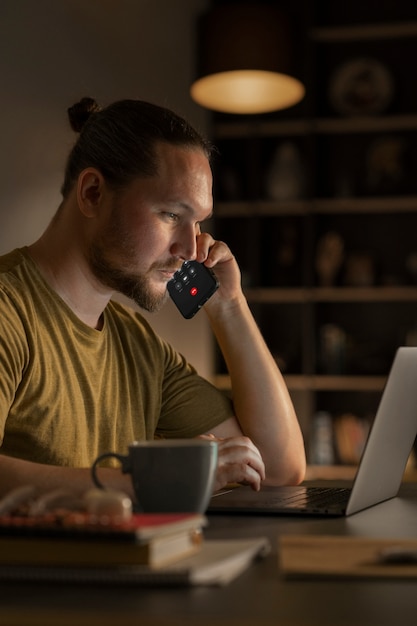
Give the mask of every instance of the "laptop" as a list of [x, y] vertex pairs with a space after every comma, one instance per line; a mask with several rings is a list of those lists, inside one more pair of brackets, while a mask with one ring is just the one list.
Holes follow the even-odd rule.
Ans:
[[301, 486], [275, 487], [264, 487], [257, 493], [247, 486], [225, 489], [212, 496], [207, 513], [238, 514], [250, 514], [336, 516], [348, 516], [396, 496], [400, 487], [405, 469], [417, 432], [417, 347], [400, 347], [397, 351], [359, 464], [353, 484], [351, 488]]

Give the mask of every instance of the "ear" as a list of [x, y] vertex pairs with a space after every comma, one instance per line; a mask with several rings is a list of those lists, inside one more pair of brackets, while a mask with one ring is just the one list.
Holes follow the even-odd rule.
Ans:
[[78, 178], [77, 191], [77, 195], [78, 205], [82, 214], [86, 217], [94, 217], [98, 214], [99, 206], [102, 201], [105, 188], [105, 181], [100, 171], [94, 168], [87, 168], [81, 172]]

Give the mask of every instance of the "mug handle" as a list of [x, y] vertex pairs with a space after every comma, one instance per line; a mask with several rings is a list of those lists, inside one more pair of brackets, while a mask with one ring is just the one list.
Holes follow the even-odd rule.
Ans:
[[116, 453], [112, 452], [108, 452], [101, 455], [96, 458], [92, 466], [91, 471], [92, 478], [95, 485], [99, 488], [104, 490], [105, 486], [102, 484], [97, 475], [97, 467], [101, 461], [107, 458], [115, 458], [119, 460], [122, 465], [122, 472], [126, 474], [129, 470], [128, 464], [129, 460], [129, 457]]

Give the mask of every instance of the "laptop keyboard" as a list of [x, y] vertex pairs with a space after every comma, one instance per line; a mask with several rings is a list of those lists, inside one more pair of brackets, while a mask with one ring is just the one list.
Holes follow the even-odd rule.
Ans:
[[323, 486], [307, 486], [302, 485], [286, 487], [264, 487], [258, 492], [254, 492], [248, 487], [240, 487], [222, 492], [213, 495], [208, 510], [211, 513], [275, 514], [329, 515], [340, 516], [345, 514], [351, 491], [351, 487]]
[[272, 508], [279, 506], [283, 508], [290, 508], [311, 510], [315, 511], [320, 510], [329, 510], [333, 508], [342, 509], [346, 506], [350, 495], [350, 488], [328, 487], [309, 487], [295, 490], [291, 493], [286, 493], [278, 497], [272, 496], [269, 502], [263, 503]]

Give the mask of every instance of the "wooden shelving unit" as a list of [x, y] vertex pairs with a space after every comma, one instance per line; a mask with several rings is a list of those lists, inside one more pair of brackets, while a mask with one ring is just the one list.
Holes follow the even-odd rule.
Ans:
[[[373, 13], [368, 0], [355, 0], [349, 4], [350, 23], [343, 23], [342, 15], [346, 8], [338, 3], [318, 2], [305, 29], [307, 57], [303, 69], [307, 92], [305, 101], [290, 111], [253, 118], [214, 115], [213, 139], [220, 149], [220, 157], [215, 165], [215, 234], [226, 240], [234, 251], [241, 266], [246, 295], [270, 349], [280, 365], [295, 402], [307, 440], [311, 434], [314, 415], [324, 411], [337, 418], [348, 410], [367, 420], [375, 412], [396, 347], [417, 340], [417, 244], [417, 179], [417, 95], [403, 66], [417, 57], [417, 6], [410, 2], [400, 8], [390, 5], [392, 13], [378, 15], [379, 23], [370, 19]], [[329, 95], [331, 82], [341, 66], [358, 59], [372, 59], [383, 65], [393, 78], [394, 92], [382, 111], [348, 114], [336, 110]], [[301, 157], [304, 178], [300, 184], [300, 193], [284, 198], [271, 198], [266, 188], [265, 178], [277, 149], [284, 143], [292, 143]], [[320, 242], [328, 232], [337, 233], [344, 244], [343, 261], [331, 284], [322, 284], [317, 269], [317, 252]], [[322, 353], [322, 330], [329, 326], [337, 328], [344, 339], [342, 363], [328, 366]], [[377, 164], [388, 158], [391, 144], [394, 174], [369, 183], [372, 154]], [[361, 282], [360, 271], [356, 281], [348, 277], [348, 268], [356, 256], [371, 267], [371, 274]], [[230, 385], [220, 357], [214, 383], [225, 389]], [[300, 10], [300, 20], [304, 19], [305, 7], [302, 0], [291, 3], [292, 12]], [[292, 259], [286, 265], [279, 261], [286, 255]]]
[[[317, 391], [348, 391], [371, 392], [376, 392], [380, 393], [383, 389], [386, 380], [386, 376], [369, 376], [365, 377], [359, 376], [347, 376], [291, 375], [285, 376], [286, 383], [289, 389], [295, 391], [302, 391], [306, 390]], [[228, 375], [215, 375], [214, 382], [218, 388], [226, 390], [230, 388], [230, 381]]]

